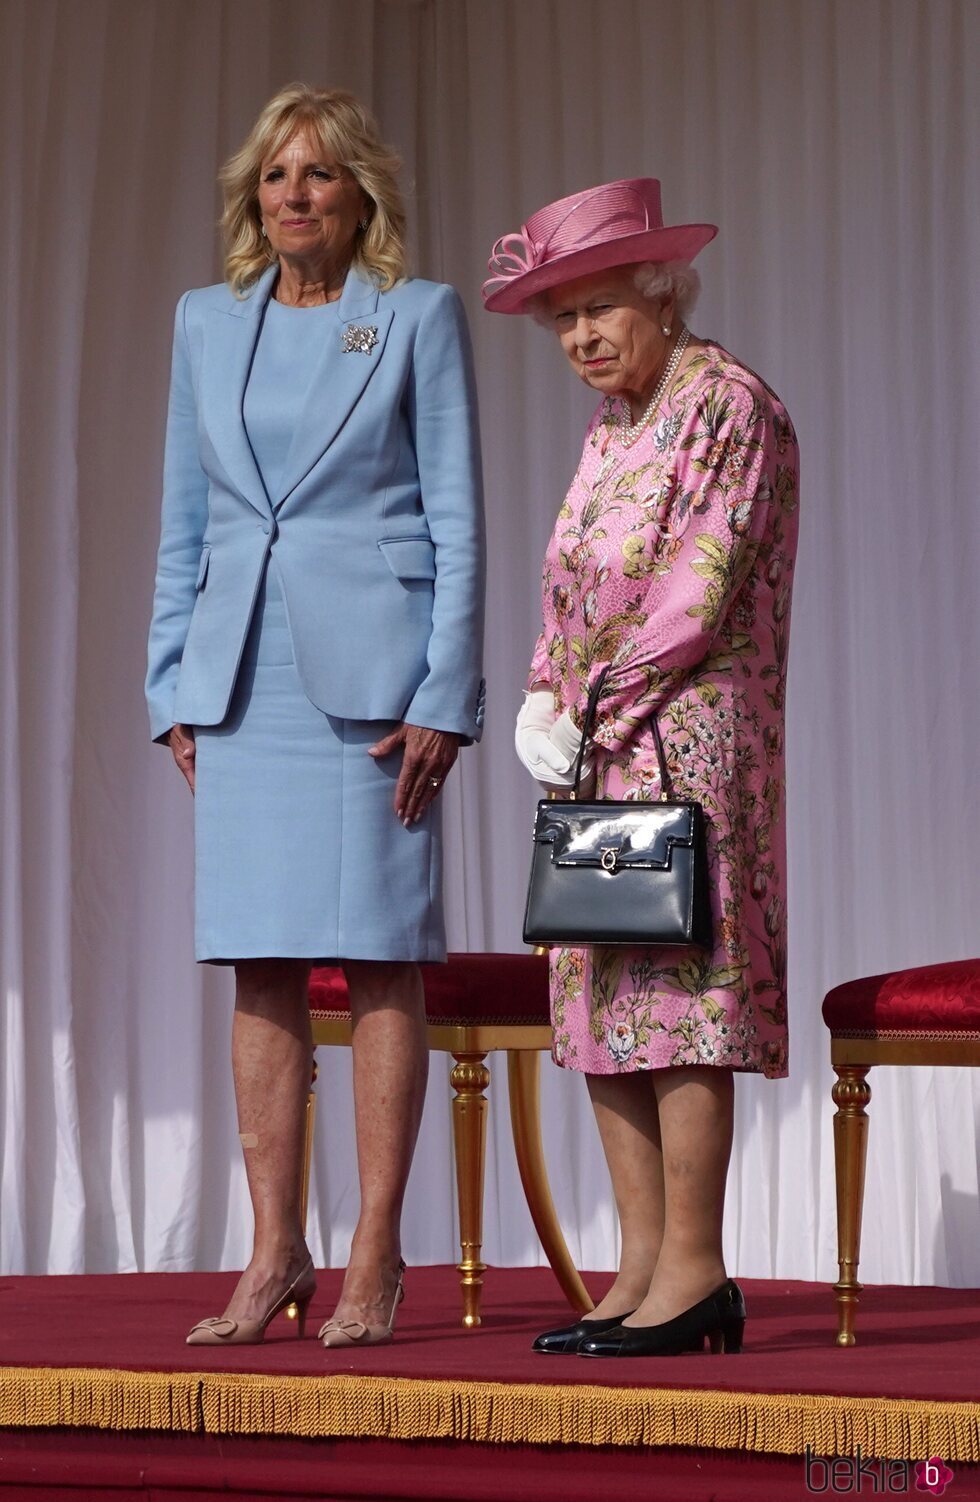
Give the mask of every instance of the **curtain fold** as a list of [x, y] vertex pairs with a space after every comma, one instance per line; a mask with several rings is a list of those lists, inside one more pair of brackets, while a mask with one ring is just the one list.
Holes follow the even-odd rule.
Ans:
[[[478, 293], [491, 243], [547, 201], [613, 177], [660, 176], [667, 220], [715, 220], [721, 233], [699, 260], [705, 291], [691, 322], [759, 370], [787, 403], [802, 441], [802, 527], [789, 686], [791, 1079], [740, 1079], [726, 1238], [731, 1267], [746, 1276], [835, 1277], [831, 1072], [819, 1004], [828, 987], [853, 976], [978, 952], [975, 873], [980, 824], [972, 750], [980, 728], [974, 677], [980, 647], [976, 422], [980, 385], [974, 269], [979, 259], [980, 9], [958, 0], [390, 0], [1, 0], [0, 123], [5, 150], [0, 364], [0, 1265], [5, 1272], [234, 1267], [248, 1255], [250, 1225], [228, 1064], [231, 975], [192, 963], [191, 806], [166, 752], [148, 744], [142, 700], [143, 653], [152, 582], [173, 304], [182, 291], [220, 277], [215, 173], [274, 89], [291, 78], [348, 87], [372, 106], [403, 157], [418, 274], [456, 284], [470, 311], [480, 386], [490, 541], [487, 733], [446, 785], [447, 909], [452, 948], [517, 950], [535, 790], [512, 755], [512, 727], [538, 622], [541, 558], [593, 405], [548, 335], [530, 321], [484, 315]], [[975, 1070], [875, 1071], [862, 1271], [869, 1281], [980, 1282], [980, 1081]], [[550, 1175], [573, 1255], [583, 1267], [612, 1267], [618, 1252], [612, 1200], [582, 1080], [543, 1064], [542, 1105]], [[310, 1241], [318, 1262], [342, 1263], [357, 1213], [349, 1056], [322, 1050]], [[436, 1055], [405, 1221], [405, 1255], [420, 1262], [456, 1260], [448, 1060]], [[484, 1258], [502, 1264], [542, 1261], [513, 1164], [502, 1059], [493, 1059]]]

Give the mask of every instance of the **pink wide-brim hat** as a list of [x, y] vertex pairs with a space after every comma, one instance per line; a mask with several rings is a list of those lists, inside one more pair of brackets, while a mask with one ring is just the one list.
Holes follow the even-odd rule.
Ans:
[[506, 235], [496, 242], [488, 265], [491, 275], [482, 288], [486, 309], [502, 313], [528, 312], [529, 301], [544, 290], [597, 271], [640, 262], [689, 261], [717, 235], [717, 226], [706, 224], [663, 225], [659, 180], [650, 177], [612, 182], [582, 191], [548, 205], [531, 216], [518, 233]]

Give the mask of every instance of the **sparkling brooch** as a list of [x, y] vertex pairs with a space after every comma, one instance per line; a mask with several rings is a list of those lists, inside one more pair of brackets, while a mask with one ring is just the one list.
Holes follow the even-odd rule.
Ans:
[[355, 352], [370, 354], [377, 343], [377, 326], [360, 326], [352, 324], [346, 327], [342, 344], [342, 352], [346, 353]]

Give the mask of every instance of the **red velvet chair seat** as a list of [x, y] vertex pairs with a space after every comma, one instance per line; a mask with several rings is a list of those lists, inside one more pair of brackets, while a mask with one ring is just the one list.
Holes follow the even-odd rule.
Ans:
[[[548, 967], [547, 956], [514, 954], [450, 953], [447, 964], [422, 964], [427, 1021], [453, 1026], [492, 1025], [540, 1026], [549, 1024]], [[311, 1011], [316, 1018], [335, 1019], [349, 1017], [349, 1000], [343, 972], [338, 968], [326, 967], [312, 971], [309, 991]]]
[[876, 1065], [980, 1067], [980, 958], [940, 963], [862, 978], [835, 987], [824, 999], [822, 1013], [830, 1034], [831, 1064], [837, 1076], [833, 1089], [839, 1280], [834, 1286], [838, 1318], [837, 1345], [850, 1348], [855, 1343], [854, 1325], [862, 1286], [858, 1279], [869, 1120], [867, 1113], [872, 1093], [867, 1076]]
[[863, 978], [839, 985], [827, 994], [822, 1009], [825, 1022], [834, 1037], [930, 1038], [935, 1039], [980, 1039], [980, 958], [936, 964]]

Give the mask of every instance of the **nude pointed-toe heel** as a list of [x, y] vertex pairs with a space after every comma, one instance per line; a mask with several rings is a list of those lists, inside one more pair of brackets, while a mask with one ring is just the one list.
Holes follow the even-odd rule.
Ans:
[[384, 1325], [368, 1325], [359, 1321], [329, 1319], [319, 1328], [318, 1339], [325, 1348], [380, 1346], [391, 1343], [398, 1308], [405, 1296], [404, 1279], [406, 1268], [404, 1261], [400, 1261], [396, 1289], [388, 1322]]
[[264, 1340], [266, 1328], [276, 1316], [294, 1302], [297, 1307], [297, 1337], [304, 1338], [308, 1308], [316, 1290], [316, 1280], [311, 1257], [300, 1273], [260, 1320], [239, 1321], [223, 1317], [213, 1317], [202, 1320], [193, 1327], [186, 1338], [186, 1344], [216, 1346], [260, 1343]]

